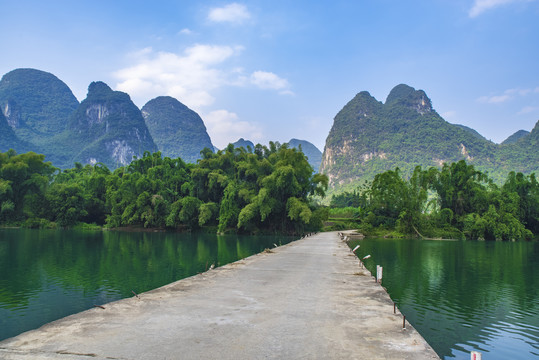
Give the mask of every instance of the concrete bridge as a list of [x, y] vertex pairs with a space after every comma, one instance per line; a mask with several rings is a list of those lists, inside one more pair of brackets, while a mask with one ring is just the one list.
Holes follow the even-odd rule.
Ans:
[[130, 298], [107, 304], [48, 324], [40, 328], [0, 342], [0, 359], [16, 360], [37, 359], [385, 359], [440, 359], [416, 330], [406, 323], [406, 330], [402, 329], [403, 319], [399, 312], [394, 314], [393, 303], [383, 288], [375, 282], [368, 271], [358, 266], [358, 260], [336, 233], [321, 233], [292, 243]]

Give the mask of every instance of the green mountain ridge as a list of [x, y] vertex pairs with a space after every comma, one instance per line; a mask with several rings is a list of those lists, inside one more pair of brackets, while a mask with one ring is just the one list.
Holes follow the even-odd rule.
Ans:
[[[188, 162], [195, 162], [200, 156], [200, 151], [205, 147], [213, 148], [202, 119], [194, 112], [175, 99], [168, 97], [160, 97], [147, 104], [146, 113], [151, 108], [153, 113], [159, 109], [159, 103], [163, 102], [172, 109], [159, 114], [162, 124], [170, 123], [166, 131], [156, 131], [153, 137], [139, 108], [132, 102], [128, 94], [111, 90], [104, 82], [94, 82], [90, 84], [87, 98], [80, 104], [67, 85], [52, 74], [34, 69], [16, 69], [4, 75], [0, 81], [0, 149], [5, 151], [12, 148], [19, 153], [31, 151], [45, 155], [48, 161], [61, 168], [71, 168], [75, 162], [92, 163], [101, 162], [112, 168], [129, 163], [134, 156], [141, 157], [145, 151], [153, 152], [161, 149], [165, 156], [180, 157]], [[149, 123], [155, 127], [157, 125], [149, 119]], [[172, 132], [170, 126], [178, 126]]]
[[47, 143], [50, 139], [66, 128], [67, 120], [79, 104], [69, 87], [54, 75], [43, 71], [32, 69], [16, 69], [4, 75], [0, 81], [0, 106], [7, 120], [19, 139], [40, 146]]
[[469, 132], [473, 135], [480, 139], [484, 140], [488, 140], [485, 137], [478, 132], [476, 130], [464, 125], [458, 124], [452, 124], [464, 130]]
[[254, 152], [255, 147], [254, 143], [249, 140], [245, 140], [244, 138], [241, 138], [236, 141], [237, 142], [231, 143], [233, 144], [235, 148], [243, 148], [247, 151], [250, 146], [252, 152], [253, 150]]
[[511, 144], [515, 143], [522, 138], [527, 136], [531, 133], [529, 131], [523, 130], [518, 130], [518, 131], [511, 135], [500, 144], [504, 145]]
[[193, 163], [201, 158], [200, 152], [205, 148], [213, 149], [213, 145], [207, 131], [203, 121], [198, 114], [174, 98], [166, 96], [161, 96], [147, 102], [141, 110], [146, 124], [158, 148], [164, 156], [172, 158], [180, 157], [187, 162]]
[[[440, 166], [444, 163], [465, 160], [482, 170], [486, 171], [496, 180], [507, 174], [511, 170], [526, 172], [536, 171], [538, 167], [538, 157], [532, 149], [535, 137], [531, 134], [513, 145], [498, 145], [482, 137], [473, 129], [448, 123], [432, 108], [431, 102], [424, 91], [415, 89], [407, 85], [400, 84], [391, 91], [384, 104], [365, 91], [359, 93], [338, 112], [326, 141], [320, 172], [329, 176], [331, 188], [356, 184], [372, 179], [375, 174], [398, 167], [406, 173], [410, 173], [417, 164], [425, 167]], [[521, 162], [522, 158], [527, 159], [527, 163]]]
[[[34, 69], [16, 69], [4, 75], [0, 81], [0, 150], [5, 151], [11, 148], [20, 153], [29, 151], [44, 154], [47, 160], [61, 168], [71, 168], [74, 162], [94, 164], [100, 162], [112, 168], [130, 163], [134, 155], [141, 158], [145, 151], [153, 152], [159, 150], [167, 157], [180, 157], [189, 163], [197, 161], [203, 148], [215, 149], [200, 116], [174, 98], [163, 96], [151, 100], [140, 110], [131, 100], [128, 94], [113, 90], [103, 82], [93, 82], [89, 87], [87, 98], [79, 103], [67, 85], [52, 74]], [[384, 104], [365, 91], [360, 92], [339, 111], [326, 140], [323, 155], [314, 145], [304, 140], [290, 139], [289, 146], [297, 148], [300, 144], [312, 167], [328, 175], [331, 187], [336, 188], [355, 184], [373, 178], [375, 174], [398, 167], [407, 174], [417, 165], [428, 167], [464, 159], [499, 182], [510, 171], [529, 173], [539, 170], [539, 154], [536, 150], [539, 140], [538, 124], [531, 132], [520, 131], [510, 136], [500, 145], [491, 142], [469, 127], [447, 123], [434, 109], [431, 101], [423, 90], [418, 90], [401, 83], [391, 90]], [[240, 138], [233, 146], [255, 149], [254, 143]]]
[[152, 138], [139, 109], [131, 100], [128, 94], [113, 90], [103, 82], [92, 82], [88, 89], [88, 94], [70, 118], [66, 135], [70, 137], [67, 141], [74, 153], [73, 161], [93, 164], [101, 162], [111, 168], [129, 164], [134, 156], [141, 157], [145, 151], [156, 152], [157, 148]]

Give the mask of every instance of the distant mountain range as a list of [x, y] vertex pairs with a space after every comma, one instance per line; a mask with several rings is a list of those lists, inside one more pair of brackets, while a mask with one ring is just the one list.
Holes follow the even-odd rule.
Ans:
[[164, 156], [172, 158], [181, 157], [184, 161], [193, 163], [200, 158], [200, 151], [205, 148], [213, 149], [213, 145], [207, 131], [202, 119], [198, 114], [174, 98], [166, 96], [161, 96], [147, 102], [142, 109], [142, 114], [150, 132], [157, 146]]
[[[204, 148], [215, 149], [200, 116], [174, 98], [161, 96], [151, 100], [140, 109], [131, 100], [128, 94], [113, 90], [103, 82], [90, 83], [86, 99], [79, 103], [68, 86], [52, 74], [33, 69], [18, 69], [5, 74], [0, 81], [0, 152], [12, 148], [18, 152], [32, 151], [46, 155], [46, 159], [61, 168], [72, 168], [75, 162], [86, 164], [102, 163], [112, 168], [128, 164], [134, 156], [141, 157], [145, 151], [161, 151], [164, 156], [179, 157], [188, 162], [195, 162]], [[357, 184], [365, 180], [372, 179], [376, 173], [398, 167], [409, 174], [416, 165], [428, 167], [464, 159], [490, 175], [495, 180], [502, 181], [509, 171], [534, 172], [539, 171], [539, 122], [531, 132], [521, 130], [510, 136], [501, 145], [491, 142], [469, 127], [447, 123], [433, 108], [430, 100], [424, 91], [402, 84], [392, 89], [384, 104], [365, 91], [359, 93], [338, 112], [326, 141], [323, 154], [309, 141], [290, 139], [289, 146], [302, 149], [314, 169], [328, 175], [332, 187]], [[240, 138], [233, 146], [254, 149], [254, 143]]]
[[214, 149], [205, 127], [199, 116], [175, 99], [168, 97], [159, 97], [150, 101], [143, 107], [143, 111], [139, 110], [127, 94], [113, 90], [103, 82], [93, 82], [89, 87], [86, 99], [79, 103], [67, 85], [52, 74], [34, 69], [18, 69], [5, 74], [0, 81], [0, 152], [12, 148], [19, 152], [32, 151], [45, 154], [48, 161], [61, 168], [73, 167], [75, 162], [94, 164], [100, 162], [112, 168], [128, 164], [134, 156], [141, 157], [145, 151], [155, 152], [160, 149], [164, 156], [180, 157], [188, 162], [195, 162], [200, 156], [200, 152], [205, 146]]
[[245, 140], [244, 138], [241, 138], [236, 141], [237, 142], [231, 143], [233, 144], [235, 148], [243, 148], [247, 150], [248, 150], [250, 147], [251, 151], [253, 151], [255, 147], [254, 143], [249, 140]]
[[[294, 138], [287, 142], [290, 147], [294, 148], [299, 149], [305, 154], [309, 163], [313, 168], [313, 169], [317, 173], [320, 166], [322, 157], [322, 153], [316, 146], [309, 142], [305, 140], [299, 140]], [[255, 146], [253, 142], [240, 138], [239, 140], [233, 143], [234, 147], [237, 148], [242, 147], [247, 150], [250, 148], [254, 150]]]
[[486, 139], [474, 130], [465, 126], [451, 124], [444, 120], [432, 107], [431, 102], [424, 91], [415, 89], [407, 85], [401, 84], [392, 89], [384, 104], [365, 91], [359, 93], [334, 117], [334, 122], [326, 141], [320, 172], [328, 175], [332, 188], [348, 184], [358, 184], [373, 177], [377, 173], [398, 167], [406, 173], [410, 173], [415, 166], [420, 165], [424, 167], [440, 166], [444, 163], [457, 161], [463, 159], [474, 165], [480, 170], [487, 171], [494, 180], [502, 181], [510, 170], [527, 173], [539, 171], [539, 153], [536, 148], [539, 137], [539, 125], [531, 133], [518, 132], [499, 145]]
[[[113, 90], [103, 82], [94, 82], [89, 85], [87, 97], [80, 104], [67, 85], [52, 74], [34, 69], [16, 69], [4, 75], [0, 82], [0, 151], [6, 151], [11, 148], [19, 152], [32, 151], [45, 154], [48, 161], [61, 168], [72, 168], [75, 162], [94, 164], [103, 163], [112, 169], [130, 163], [134, 156], [141, 157], [145, 151], [161, 151], [163, 155], [173, 158], [181, 157], [185, 162], [196, 162], [200, 157], [200, 151], [206, 148], [215, 149], [200, 116], [176, 99], [166, 96], [161, 96], [151, 100], [140, 109], [131, 100], [128, 94]], [[317, 171], [319, 164], [316, 159], [321, 157], [321, 152], [309, 142], [291, 139], [291, 147], [301, 143], [304, 152], [316, 160], [312, 165]], [[241, 139], [234, 143], [235, 147], [255, 148], [252, 142]]]

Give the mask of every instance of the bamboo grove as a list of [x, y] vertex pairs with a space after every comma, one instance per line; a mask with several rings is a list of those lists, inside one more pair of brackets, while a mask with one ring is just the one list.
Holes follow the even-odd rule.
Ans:
[[328, 183], [327, 176], [315, 174], [303, 153], [286, 145], [271, 142], [269, 147], [258, 145], [249, 151], [230, 145], [225, 149], [216, 153], [204, 148], [197, 164], [189, 164], [180, 159], [163, 158], [160, 153], [145, 153], [142, 158], [136, 158], [127, 166], [112, 171], [102, 164], [84, 165], [76, 162], [74, 168], [61, 171], [45, 160], [44, 156], [31, 152], [18, 155], [12, 150], [0, 154], [0, 224], [33, 227], [69, 227], [82, 224], [92, 224], [114, 228], [123, 227], [165, 228], [179, 230], [194, 230], [203, 227], [220, 233], [229, 232], [300, 234], [304, 232], [320, 230], [328, 212], [311, 201], [314, 196], [324, 196]]
[[498, 186], [487, 175], [463, 160], [450, 164], [444, 164], [442, 168], [430, 168], [425, 170], [418, 166], [408, 178], [404, 177], [398, 168], [377, 174], [372, 182], [351, 193], [347, 192], [332, 198], [331, 203], [332, 207], [351, 207], [357, 209], [356, 213], [359, 218], [361, 229], [366, 233], [376, 233], [376, 230], [391, 230], [401, 234], [411, 234], [418, 236], [460, 239], [510, 240], [529, 239], [539, 234], [539, 184], [534, 174], [526, 175], [521, 173], [509, 172], [504, 185]]

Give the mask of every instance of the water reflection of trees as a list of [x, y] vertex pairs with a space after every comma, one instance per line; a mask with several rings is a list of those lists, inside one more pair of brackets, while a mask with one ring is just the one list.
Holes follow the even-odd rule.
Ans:
[[[490, 336], [489, 331], [503, 323], [511, 323], [526, 327], [528, 323], [537, 330], [539, 326], [539, 279], [536, 275], [539, 268], [539, 243], [518, 242], [434, 241], [419, 240], [367, 239], [361, 242], [361, 255], [372, 254], [372, 261], [367, 261], [367, 266], [372, 273], [378, 263], [384, 267], [384, 285], [405, 315], [441, 356], [450, 356], [453, 349], [457, 349], [477, 343], [481, 344]], [[534, 337], [535, 342], [539, 341], [539, 330], [530, 336]], [[514, 319], [516, 313], [525, 313], [518, 320]]]
[[[51, 303], [42, 306], [68, 307], [71, 312], [84, 310], [96, 304], [132, 296], [132, 291], [140, 293], [207, 270], [211, 264], [220, 266], [261, 251], [275, 243], [285, 243], [293, 239], [289, 237], [218, 236], [211, 234], [194, 234], [97, 231], [0, 230], [0, 310], [10, 314], [15, 310], [24, 316], [24, 310], [36, 305], [31, 299], [45, 297], [47, 292], [54, 292], [56, 297]], [[11, 326], [7, 321], [20, 321], [17, 319], [2, 319], [0, 323], [2, 329]], [[42, 320], [46, 322], [67, 314], [57, 312], [55, 317]], [[62, 299], [57, 293], [64, 294]]]

